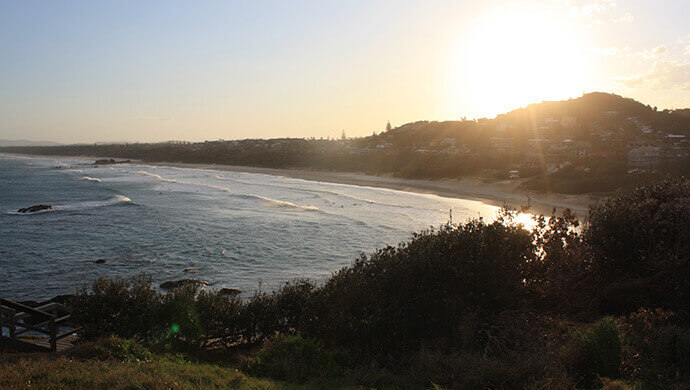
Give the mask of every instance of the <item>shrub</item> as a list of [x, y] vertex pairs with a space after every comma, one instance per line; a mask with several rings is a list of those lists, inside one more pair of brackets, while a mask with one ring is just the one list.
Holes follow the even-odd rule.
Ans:
[[197, 345], [203, 332], [201, 320], [196, 310], [196, 300], [198, 288], [194, 286], [183, 286], [183, 287], [172, 290], [164, 296], [160, 307], [158, 317], [162, 326], [164, 327], [160, 339], [162, 343], [174, 343], [181, 347], [182, 344], [191, 345]]
[[690, 369], [690, 330], [680, 326], [676, 313], [658, 309], [641, 309], [636, 312], [622, 318], [621, 323], [626, 343], [624, 351], [624, 369], [628, 376], [650, 382], [659, 387], [667, 387], [669, 382], [679, 379], [684, 375], [686, 380]]
[[312, 296], [315, 286], [309, 281], [305, 279], [286, 283], [277, 291], [270, 293], [258, 293], [245, 303], [241, 314], [244, 334], [246, 340], [260, 339], [266, 336], [272, 335], [276, 332], [288, 332], [304, 328], [313, 321], [311, 309]]
[[217, 291], [200, 290], [196, 294], [194, 305], [205, 336], [210, 339], [223, 339], [237, 337], [245, 327], [240, 317], [244, 308], [244, 302], [238, 296], [229, 297]]
[[590, 209], [589, 222], [585, 229], [584, 234], [592, 261], [592, 271], [604, 279], [614, 282], [608, 295], [606, 305], [610, 311], [633, 311], [644, 305], [690, 311], [690, 204], [690, 180], [675, 179], [654, 186], [638, 187], [631, 193], [611, 198], [597, 204]]
[[114, 335], [125, 338], [131, 338], [153, 344], [157, 343], [182, 345], [199, 347], [205, 339], [235, 337], [244, 329], [242, 319], [245, 306], [239, 298], [230, 298], [218, 292], [200, 290], [192, 286], [186, 286], [161, 294], [151, 287], [151, 277], [140, 275], [129, 280], [117, 279], [98, 279], [89, 287], [85, 286], [77, 294], [71, 304], [71, 309], [75, 322], [85, 327], [80, 335], [86, 339], [92, 339]]
[[618, 378], [620, 374], [622, 345], [618, 322], [610, 317], [606, 317], [596, 323], [579, 330], [574, 333], [569, 344], [564, 351], [563, 358], [566, 365], [571, 371], [580, 386], [591, 388], [600, 384], [600, 377], [613, 378]]
[[276, 334], [275, 336], [267, 340], [259, 351], [252, 357], [247, 359], [244, 363], [245, 370], [253, 375], [289, 381], [290, 382], [303, 383], [309, 380], [334, 378], [342, 375], [345, 368], [349, 363], [345, 354], [339, 351], [328, 350], [319, 342], [312, 339], [304, 338], [300, 335], [292, 335]]
[[363, 257], [352, 266], [341, 270], [315, 292], [317, 311], [315, 320], [320, 324], [315, 333], [323, 338], [340, 344], [351, 343], [362, 347], [391, 349], [417, 345], [420, 341], [441, 337], [451, 337], [461, 316], [467, 313], [491, 314], [522, 303], [529, 265], [535, 258], [535, 250], [530, 233], [518, 226], [496, 222], [488, 225], [479, 219], [462, 225], [447, 225], [438, 230], [415, 234], [413, 240], [396, 248], [388, 247], [377, 252], [369, 258]]
[[78, 291], [70, 306], [74, 320], [85, 327], [81, 335], [87, 338], [115, 335], [126, 338], [134, 338], [140, 340], [151, 340], [157, 337], [160, 322], [158, 317], [161, 301], [160, 294], [151, 287], [151, 277], [140, 275], [129, 280], [99, 278], [91, 284], [90, 289], [85, 286]]
[[101, 338], [94, 341], [79, 343], [73, 350], [69, 351], [69, 356], [81, 359], [116, 360], [126, 362], [152, 361], [153, 356], [149, 350], [135, 341], [112, 336], [105, 338]]

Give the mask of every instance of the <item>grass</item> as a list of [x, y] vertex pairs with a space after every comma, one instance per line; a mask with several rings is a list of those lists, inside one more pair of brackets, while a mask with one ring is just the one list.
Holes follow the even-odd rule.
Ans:
[[58, 355], [44, 354], [14, 354], [0, 355], [0, 389], [193, 389], [301, 389], [306, 387], [289, 385], [284, 383], [247, 376], [235, 368], [223, 363], [212, 363], [191, 361], [180, 355], [152, 353], [145, 347], [135, 341], [114, 337], [109, 337], [89, 342], [80, 343], [73, 349]]
[[73, 389], [77, 388], [90, 389], [213, 389], [217, 388], [230, 389], [281, 389], [287, 387], [280, 383], [248, 377], [236, 369], [217, 365], [195, 363], [177, 360], [158, 359], [148, 362], [125, 362], [113, 360], [103, 361], [92, 359], [81, 361], [62, 357], [54, 359], [45, 358], [25, 360], [3, 366], [0, 372], [0, 388], [7, 389]]

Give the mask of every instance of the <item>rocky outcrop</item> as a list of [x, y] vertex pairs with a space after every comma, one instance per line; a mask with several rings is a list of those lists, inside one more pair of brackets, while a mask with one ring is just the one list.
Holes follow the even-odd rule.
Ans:
[[221, 288], [219, 292], [223, 295], [234, 296], [238, 295], [242, 293], [242, 291], [237, 289], [231, 288]]
[[17, 211], [20, 213], [32, 213], [44, 210], [51, 210], [53, 206], [49, 205], [35, 205], [25, 208], [21, 208]]
[[125, 160], [119, 161], [112, 159], [100, 159], [95, 161], [94, 165], [106, 165], [121, 164], [132, 163], [132, 161], [130, 160]]

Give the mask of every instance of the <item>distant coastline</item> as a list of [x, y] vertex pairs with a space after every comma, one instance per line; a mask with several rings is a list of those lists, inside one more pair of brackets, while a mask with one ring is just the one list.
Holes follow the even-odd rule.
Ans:
[[[362, 173], [325, 171], [302, 169], [270, 168], [215, 164], [163, 162], [137, 162], [144, 165], [166, 166], [183, 168], [241, 172], [264, 174], [312, 181], [391, 189], [417, 193], [438, 195], [443, 197], [473, 200], [497, 206], [507, 205], [516, 209], [529, 204], [531, 212], [550, 215], [555, 207], [557, 212], [567, 208], [572, 210], [581, 218], [586, 217], [588, 207], [598, 199], [592, 194], [567, 195], [551, 193], [544, 193], [519, 189], [520, 180], [489, 180], [476, 177], [457, 179], [424, 180], [399, 178], [388, 175], [375, 176]], [[41, 155], [10, 153], [2, 154], [38, 158], [52, 158], [94, 161], [99, 159], [112, 157]]]

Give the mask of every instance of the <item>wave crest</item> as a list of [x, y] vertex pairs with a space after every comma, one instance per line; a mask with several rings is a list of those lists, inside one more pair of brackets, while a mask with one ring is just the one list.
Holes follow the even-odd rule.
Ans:
[[306, 211], [311, 211], [320, 210], [316, 207], [312, 206], [301, 206], [290, 202], [273, 199], [265, 197], [258, 195], [250, 194], [238, 195], [250, 199], [255, 199], [260, 200], [264, 202], [266, 207], [282, 207]]

